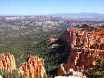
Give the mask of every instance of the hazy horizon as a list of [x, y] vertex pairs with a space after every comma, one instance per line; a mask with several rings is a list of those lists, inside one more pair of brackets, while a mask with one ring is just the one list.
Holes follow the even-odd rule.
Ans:
[[104, 0], [1, 0], [0, 3], [0, 14], [7, 15], [44, 15], [48, 14], [61, 13], [95, 13], [104, 14], [104, 10], [103, 7]]
[[46, 16], [50, 15], [48, 16], [53, 15], [60, 15], [63, 14], [61, 15], [67, 14], [65, 15], [70, 14], [84, 14], [82, 13], [87, 14], [103, 14], [104, 15], [103, 13], [91, 12], [78, 12], [74, 13], [54, 13], [42, 14], [0, 14], [0, 16], [42, 16], [42, 15]]

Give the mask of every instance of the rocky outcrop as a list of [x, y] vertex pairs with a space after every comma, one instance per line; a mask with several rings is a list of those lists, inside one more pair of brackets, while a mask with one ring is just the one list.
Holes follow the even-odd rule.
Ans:
[[57, 76], [53, 78], [88, 78], [84, 75], [83, 74], [83, 73], [78, 71], [74, 71], [73, 69], [69, 69], [69, 74], [66, 76]]
[[48, 41], [51, 43], [57, 42], [55, 41], [58, 40], [52, 37], [49, 37]]
[[2, 53], [4, 54], [0, 54], [0, 70], [5, 70], [3, 71], [11, 72], [16, 69], [16, 65], [15, 60], [13, 55], [9, 53], [6, 54]]
[[87, 77], [83, 77], [73, 76], [57, 76], [53, 78], [85, 78]]
[[[88, 68], [92, 65], [96, 65], [95, 57], [96, 58], [98, 58], [104, 54], [104, 50], [95, 49], [97, 50], [93, 49], [83, 48], [73, 48], [71, 51], [70, 55], [68, 59], [68, 63], [67, 61], [68, 68], [73, 68], [74, 70], [83, 72], [84, 70]], [[66, 67], [66, 69], [67, 69], [67, 68]]]
[[44, 66], [44, 59], [40, 58], [36, 56], [31, 56], [27, 58], [26, 62], [22, 63], [20, 67], [18, 68], [18, 72], [23, 75], [26, 75], [27, 78], [35, 78], [35, 76], [39, 76], [39, 78], [43, 78], [46, 73]]
[[101, 50], [102, 46], [104, 43], [104, 37], [103, 35], [104, 29], [103, 29], [99, 27], [100, 28], [98, 28], [95, 30], [91, 29], [93, 30], [83, 30], [83, 28], [67, 28], [67, 29], [61, 36], [62, 39], [67, 42], [68, 45], [70, 45], [70, 54], [67, 60], [67, 63], [59, 65], [58, 74], [58, 75], [63, 76], [61, 75], [66, 75], [68, 74], [68, 70], [71, 68], [72, 68], [76, 71], [80, 71], [82, 72], [86, 69], [90, 67], [92, 65], [96, 65], [95, 57], [96, 58], [98, 58], [104, 54], [104, 50]]

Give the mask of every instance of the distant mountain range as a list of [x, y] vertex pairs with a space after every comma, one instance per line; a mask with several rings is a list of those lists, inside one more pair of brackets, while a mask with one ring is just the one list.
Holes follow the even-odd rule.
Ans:
[[1, 14], [0, 15], [1, 16], [48, 16], [46, 17], [50, 16], [57, 17], [61, 17], [62, 19], [73, 20], [79, 20], [83, 21], [81, 20], [85, 21], [88, 20], [92, 21], [96, 20], [94, 21], [104, 21], [104, 14], [96, 13], [53, 13], [55, 14], [51, 14], [37, 15], [14, 15], [16, 14], [12, 15], [8, 14], [9, 15]]
[[99, 21], [104, 20], [104, 14], [94, 13], [59, 13], [55, 14], [51, 14], [54, 16], [63, 17], [61, 18], [67, 19], [80, 20], [98, 20]]

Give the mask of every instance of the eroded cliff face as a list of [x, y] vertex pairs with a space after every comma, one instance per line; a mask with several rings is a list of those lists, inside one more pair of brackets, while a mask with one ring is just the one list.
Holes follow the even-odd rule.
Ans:
[[0, 70], [3, 70], [9, 72], [13, 72], [11, 71], [16, 70], [16, 66], [15, 59], [13, 55], [9, 53], [6, 54], [2, 53], [4, 54], [0, 54]]
[[60, 65], [59, 64], [58, 75], [64, 75], [68, 74], [68, 70], [71, 68], [72, 68], [76, 71], [80, 71], [82, 72], [86, 69], [90, 67], [92, 65], [96, 65], [95, 57], [96, 58], [98, 58], [104, 54], [104, 50], [101, 50], [102, 43], [103, 45], [104, 43], [104, 34], [103, 36], [104, 27], [103, 29], [99, 27], [95, 30], [91, 30], [91, 31], [81, 28], [67, 28], [67, 29], [61, 36], [61, 38], [65, 41], [67, 41], [68, 45], [72, 46], [69, 48], [71, 48], [70, 51], [70, 55], [67, 56], [69, 56], [67, 60], [67, 62], [65, 65], [64, 63]]
[[45, 74], [46, 76], [46, 72], [44, 66], [44, 59], [40, 58], [36, 56], [31, 56], [27, 58], [26, 62], [22, 63], [20, 67], [18, 68], [18, 72], [23, 75], [26, 75], [27, 78], [35, 78], [37, 75], [39, 78], [43, 78], [44, 76]]

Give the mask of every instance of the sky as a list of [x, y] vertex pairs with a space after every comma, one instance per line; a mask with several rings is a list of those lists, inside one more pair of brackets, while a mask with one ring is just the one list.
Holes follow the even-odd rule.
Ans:
[[85, 12], [83, 13], [87, 12], [90, 13], [88, 12], [93, 12], [100, 13], [104, 14], [104, 0], [0, 0], [0, 14], [7, 14], [22, 15], [38, 15], [45, 14], [60, 13], [80, 13]]

